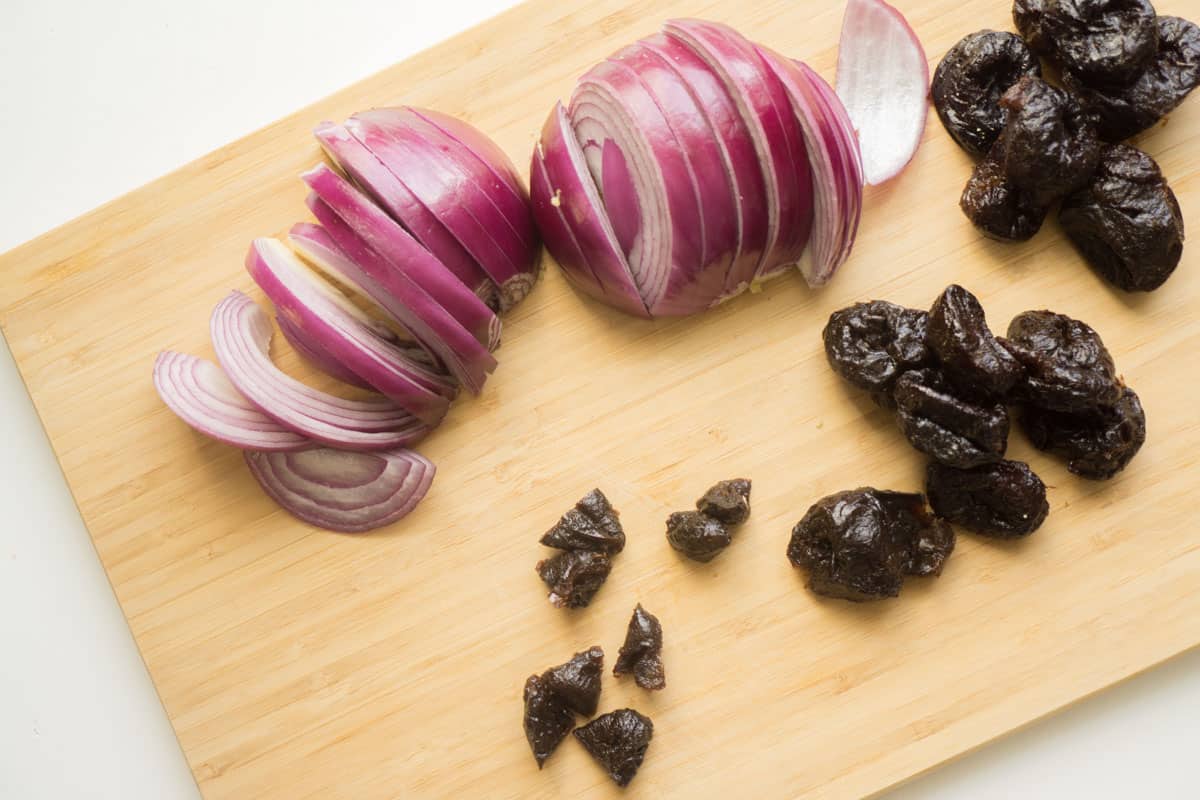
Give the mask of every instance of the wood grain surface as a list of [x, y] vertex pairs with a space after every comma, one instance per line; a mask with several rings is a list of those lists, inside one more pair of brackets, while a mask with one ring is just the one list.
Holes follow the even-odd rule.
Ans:
[[[584, 5], [535, 0], [158, 180], [0, 258], [0, 321], [199, 785], [208, 798], [609, 797], [619, 792], [571, 740], [538, 772], [520, 729], [523, 679], [596, 643], [613, 659], [636, 601], [658, 615], [665, 627], [668, 689], [652, 696], [606, 675], [601, 710], [631, 705], [654, 718], [657, 733], [628, 797], [854, 797], [872, 794], [1200, 643], [1200, 553], [1196, 504], [1200, 265], [1195, 244], [1168, 285], [1150, 297], [1117, 294], [1091, 273], [1053, 224], [1027, 246], [991, 244], [972, 232], [955, 206], [971, 165], [932, 117], [916, 162], [896, 182], [869, 190], [856, 254], [828, 288], [814, 293], [792, 276], [697, 319], [646, 323], [615, 314], [572, 293], [554, 267], [507, 322], [500, 368], [480, 399], [462, 401], [421, 449], [440, 466], [432, 493], [414, 515], [380, 534], [356, 537], [319, 532], [295, 521], [260, 493], [236, 452], [195, 435], [162, 405], [151, 386], [151, 360], [164, 347], [211, 357], [207, 315], [227, 290], [253, 286], [240, 265], [251, 237], [279, 233], [306, 216], [298, 173], [320, 158], [309, 128], [368, 106], [411, 102], [459, 115], [490, 133], [523, 167], [545, 114], [592, 62], [677, 15], [720, 19], [834, 77], [840, 2], [598, 2]], [[818, 333], [832, 309], [873, 297], [924, 307], [952, 280], [978, 293], [997, 329], [1025, 308], [1050, 307], [1094, 324], [1147, 408], [1150, 441], [1128, 471], [1108, 484], [1080, 481], [1014, 433], [1010, 456], [1029, 460], [1050, 486], [1051, 518], [1029, 541], [1003, 545], [964, 535], [942, 579], [910, 581], [899, 601], [861, 606], [815, 599], [783, 556], [791, 527], [817, 497], [863, 484], [918, 491], [924, 466], [883, 413], [836, 380], [824, 361]], [[536, 539], [577, 497], [599, 485], [621, 511], [630, 542], [591, 609], [569, 613], [550, 608], [532, 565], [545, 554]], [[752, 477], [754, 515], [727, 552], [709, 566], [682, 561], [664, 542], [664, 520], [718, 478]], [[1200, 98], [1141, 140], [1170, 178], [1190, 228], [1200, 230]], [[982, 27], [1012, 28], [1001, 0], [910, 0], [900, 3], [935, 62], [960, 36]], [[1160, 12], [1196, 15], [1192, 0], [1162, 0]], [[281, 344], [282, 363], [306, 374]]]

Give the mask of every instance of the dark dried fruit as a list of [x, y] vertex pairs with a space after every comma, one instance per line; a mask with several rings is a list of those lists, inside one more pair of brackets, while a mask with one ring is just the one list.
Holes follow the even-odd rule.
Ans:
[[823, 331], [823, 339], [828, 360], [834, 371], [853, 385], [870, 392], [888, 391], [902, 372], [931, 362], [925, 340], [926, 312], [906, 308], [884, 301], [873, 301], [853, 305], [833, 313]]
[[1050, 56], [1053, 51], [1053, 41], [1045, 29], [1046, 0], [1015, 0], [1013, 6], [1013, 17], [1015, 25], [1020, 33], [1034, 53], [1041, 55]]
[[1001, 460], [1006, 449], [1009, 424], [1007, 409], [1000, 403], [977, 404], [960, 398], [950, 387], [940, 373], [932, 369], [907, 372], [897, 383], [893, 395], [897, 405], [897, 419], [901, 430], [916, 449], [949, 466], [967, 468]]
[[1009, 112], [1003, 133], [1005, 172], [1014, 185], [1031, 193], [1036, 204], [1045, 206], [1084, 185], [1095, 170], [1100, 154], [1100, 141], [1089, 116], [1072, 96], [1036, 77], [1026, 76], [1007, 91], [999, 102]]
[[993, 239], [1016, 242], [1029, 240], [1041, 229], [1050, 207], [1039, 202], [1034, 193], [1017, 187], [1007, 176], [1005, 165], [1005, 143], [1002, 136], [988, 154], [974, 169], [960, 199], [960, 208], [975, 227], [983, 234]]
[[735, 479], [716, 483], [696, 502], [696, 507], [700, 513], [718, 520], [726, 525], [735, 526], [742, 524], [750, 515], [750, 503], [751, 481], [747, 479]]
[[661, 651], [663, 642], [661, 624], [655, 616], [647, 612], [638, 603], [630, 620], [624, 642], [620, 649], [614, 668], [614, 675], [633, 674], [637, 685], [645, 690], [660, 690], [666, 688], [665, 673], [661, 657]]
[[667, 539], [672, 548], [695, 561], [706, 563], [710, 561], [731, 544], [732, 538], [723, 522], [699, 512], [689, 511], [672, 513], [667, 519]]
[[787, 553], [790, 564], [808, 571], [808, 588], [818, 594], [858, 602], [898, 596], [906, 574], [936, 575], [953, 549], [954, 533], [945, 522], [931, 517], [921, 495], [878, 491], [868, 487], [831, 495], [815, 503], [793, 530]]
[[564, 551], [535, 565], [537, 573], [550, 589], [549, 600], [555, 607], [576, 608], [587, 607], [612, 570], [612, 562], [605, 554], [582, 551]]
[[535, 759], [540, 769], [546, 760], [571, 731], [574, 726], [574, 717], [565, 700], [559, 695], [548, 688], [539, 676], [533, 675], [527, 679], [524, 689], [524, 730]]
[[1058, 61], [1063, 67], [1082, 76], [1092, 83], [1117, 85], [1129, 82], [1150, 63], [1157, 49], [1156, 13], [1149, 0], [1034, 0], [1034, 2], [1019, 2], [1014, 5], [1014, 21], [1035, 49]]
[[1104, 149], [1098, 170], [1088, 184], [1065, 199], [1059, 218], [1065, 232], [1095, 270], [1109, 282], [1126, 291], [1151, 291], [1160, 287], [1174, 271], [1183, 255], [1184, 221], [1177, 200], [1156, 162], [1144, 152], [1126, 145], [1112, 145]]
[[586, 495], [570, 510], [540, 540], [543, 545], [563, 550], [575, 550], [596, 552], [613, 555], [621, 551], [625, 544], [625, 535], [619, 520], [619, 512], [613, 508], [604, 494], [597, 488]]
[[984, 310], [976, 297], [962, 286], [955, 284], [948, 287], [935, 301], [930, 311], [927, 329], [927, 343], [940, 362], [943, 373], [960, 392], [990, 399], [1002, 399], [1022, 376], [1022, 368], [1013, 356], [998, 342], [988, 326]]
[[596, 711], [601, 689], [601, 674], [603, 670], [603, 650], [596, 645], [587, 650], [575, 654], [570, 661], [547, 670], [540, 676], [541, 685], [560, 696], [571, 710], [585, 716], [592, 716]]
[[1025, 377], [1014, 390], [1014, 399], [1042, 408], [1063, 411], [1079, 411], [1116, 403], [1122, 390], [1112, 358], [1097, 332], [1084, 323], [1067, 316], [1048, 311], [1027, 311], [1014, 318], [1010, 324], [1005, 344], [1025, 368]]
[[940, 119], [948, 132], [966, 151], [976, 155], [985, 155], [999, 136], [1007, 114], [999, 105], [1000, 96], [1024, 75], [1041, 76], [1041, 64], [1023, 40], [1012, 33], [983, 30], [964, 37], [942, 59], [933, 77], [931, 96]]
[[933, 510], [940, 517], [982, 535], [1008, 539], [1027, 536], [1041, 526], [1049, 511], [1045, 485], [1026, 463], [1006, 460], [966, 470], [960, 470], [933, 463], [928, 466], [926, 491]]
[[575, 736], [618, 786], [627, 786], [632, 780], [643, 762], [646, 751], [653, 735], [653, 724], [650, 719], [631, 709], [625, 708], [602, 715], [574, 732]]
[[1090, 411], [1072, 414], [1029, 407], [1021, 416], [1022, 425], [1033, 444], [1039, 449], [1054, 453], [1068, 460], [1068, 470], [1087, 479], [1102, 480], [1111, 478], [1124, 469], [1144, 444], [1146, 435], [1145, 414], [1138, 397], [1132, 389], [1125, 388], [1119, 400], [1113, 405]]

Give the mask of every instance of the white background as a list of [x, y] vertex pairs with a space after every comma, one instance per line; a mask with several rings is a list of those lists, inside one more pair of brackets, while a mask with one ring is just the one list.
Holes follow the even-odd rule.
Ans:
[[[5, 154], [0, 190], [0, 252], [510, 6], [501, 0], [417, 3], [377, 0], [209, 0], [205, 2], [6, 0], [0, 3], [0, 153]], [[189, 798], [197, 791], [6, 347], [0, 353], [0, 618], [0, 798], [32, 798]], [[1195, 652], [911, 783], [891, 796], [897, 800], [924, 798], [1179, 798], [1199, 796], [1193, 777], [1200, 730], [1200, 652]]]

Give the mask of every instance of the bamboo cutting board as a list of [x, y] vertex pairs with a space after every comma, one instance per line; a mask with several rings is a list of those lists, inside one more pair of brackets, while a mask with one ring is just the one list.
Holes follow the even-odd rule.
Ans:
[[[649, 323], [622, 317], [576, 296], [554, 268], [507, 322], [500, 369], [481, 398], [462, 400], [422, 449], [440, 468], [432, 493], [413, 516], [379, 534], [352, 538], [312, 530], [281, 512], [257, 490], [236, 452], [197, 437], [162, 406], [150, 382], [153, 355], [164, 347], [210, 356], [208, 311], [230, 289], [252, 287], [240, 264], [249, 240], [305, 218], [299, 172], [320, 158], [309, 128], [368, 106], [413, 102], [462, 116], [492, 135], [523, 166], [545, 114], [591, 63], [676, 15], [721, 19], [833, 77], [840, 2], [599, 2], [568, 13], [554, 0], [536, 0], [198, 161], [1, 257], [0, 321], [200, 787], [208, 798], [607, 797], [618, 793], [575, 742], [567, 742], [539, 773], [521, 733], [521, 687], [526, 676], [599, 643], [612, 661], [634, 604], [640, 601], [664, 622], [669, 689], [653, 696], [606, 676], [601, 710], [631, 705], [655, 719], [655, 739], [629, 797], [852, 797], [879, 791], [1200, 643], [1200, 552], [1196, 511], [1200, 250], [1189, 246], [1176, 276], [1154, 296], [1113, 293], [1086, 268], [1053, 224], [1028, 246], [995, 245], [974, 234], [955, 207], [970, 165], [933, 118], [915, 164], [893, 184], [869, 190], [859, 245], [843, 272], [819, 293], [788, 277], [698, 319]], [[977, 292], [998, 329], [1024, 308], [1050, 307], [1094, 324], [1147, 408], [1150, 441], [1127, 472], [1106, 485], [1076, 479], [1014, 432], [1010, 457], [1029, 460], [1051, 487], [1052, 516], [1029, 541], [1003, 545], [964, 535], [942, 579], [910, 582], [899, 601], [863, 606], [814, 599], [783, 557], [790, 528], [817, 497], [863, 484], [918, 491], [924, 463], [866, 398], [845, 388], [825, 365], [818, 333], [831, 310], [873, 296], [924, 307], [952, 280]], [[630, 542], [592, 607], [573, 614], [550, 608], [534, 571], [540, 533], [592, 486], [601, 486], [621, 511]], [[726, 554], [705, 567], [681, 560], [665, 545], [663, 521], [717, 478], [752, 477], [754, 515]], [[1142, 142], [1171, 178], [1191, 229], [1200, 229], [1200, 100], [1194, 99]], [[1006, 2], [913, 0], [902, 4], [934, 63], [957, 38], [981, 27], [1010, 28]], [[1160, 11], [1196, 15], [1190, 0], [1162, 0]]]

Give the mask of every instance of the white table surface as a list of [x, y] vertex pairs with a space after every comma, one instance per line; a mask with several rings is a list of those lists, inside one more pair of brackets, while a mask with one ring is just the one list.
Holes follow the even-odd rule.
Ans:
[[[4, 156], [0, 195], [1, 252], [509, 6], [504, 0], [417, 3], [358, 0], [208, 0], [204, 2], [3, 0], [0, 17], [0, 151]], [[195, 798], [197, 790], [6, 347], [0, 353], [0, 657], [0, 799], [121, 798]], [[889, 795], [895, 800], [923, 798], [1200, 798], [1195, 759], [1200, 733], [1200, 652], [1194, 652], [919, 779]]]

